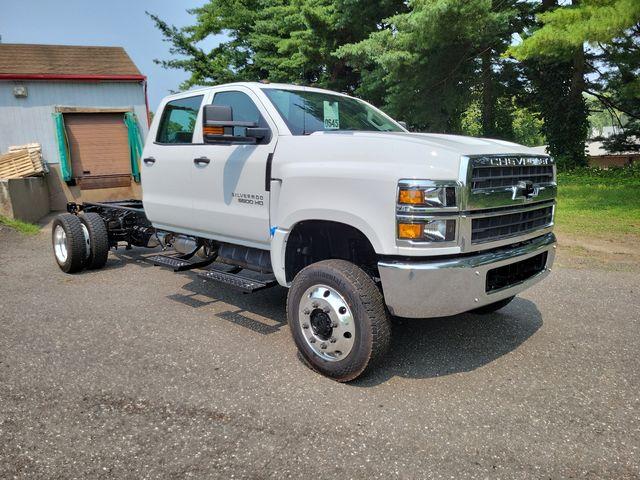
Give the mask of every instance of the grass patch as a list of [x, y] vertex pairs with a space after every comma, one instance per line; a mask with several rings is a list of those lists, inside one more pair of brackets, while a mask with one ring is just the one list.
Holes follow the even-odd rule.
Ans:
[[23, 234], [28, 235], [36, 235], [40, 231], [40, 227], [37, 225], [25, 222], [18, 220], [11, 219], [0, 215], [0, 224], [1, 224], [16, 230]]
[[640, 236], [640, 168], [621, 168], [605, 170], [593, 169], [582, 169], [558, 174], [558, 206], [556, 212], [556, 225], [559, 232], [577, 235], [586, 234], [591, 236], [611, 238], [616, 235], [629, 235]]

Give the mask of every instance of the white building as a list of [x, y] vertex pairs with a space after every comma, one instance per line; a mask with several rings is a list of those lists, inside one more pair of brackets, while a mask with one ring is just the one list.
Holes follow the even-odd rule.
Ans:
[[[611, 153], [606, 150], [602, 141], [590, 139], [585, 143], [585, 152], [588, 158], [588, 162], [589, 166], [598, 168], [623, 167], [631, 165], [640, 160], [640, 152], [617, 152]], [[616, 127], [606, 126], [599, 129], [592, 136], [595, 138], [606, 138], [621, 131]], [[533, 149], [538, 152], [544, 154], [548, 153], [548, 145], [533, 147]]]
[[9, 146], [36, 142], [41, 144], [44, 160], [49, 164], [51, 172], [47, 179], [52, 210], [64, 209], [67, 201], [93, 201], [120, 198], [136, 198], [140, 196], [138, 163], [139, 155], [138, 146], [145, 138], [148, 127], [148, 108], [146, 98], [146, 77], [142, 75], [123, 48], [78, 46], [11, 44], [0, 44], [0, 153], [5, 152]]

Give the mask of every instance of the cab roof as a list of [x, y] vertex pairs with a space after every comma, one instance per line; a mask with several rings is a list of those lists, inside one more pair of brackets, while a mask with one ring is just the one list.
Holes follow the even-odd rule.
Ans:
[[181, 92], [166, 96], [166, 98], [179, 98], [191, 93], [206, 92], [213, 89], [232, 86], [240, 86], [252, 89], [283, 89], [297, 91], [309, 91], [328, 94], [344, 96], [350, 96], [346, 94], [316, 87], [279, 83], [245, 82], [233, 82], [231, 83], [200, 87], [187, 90]]

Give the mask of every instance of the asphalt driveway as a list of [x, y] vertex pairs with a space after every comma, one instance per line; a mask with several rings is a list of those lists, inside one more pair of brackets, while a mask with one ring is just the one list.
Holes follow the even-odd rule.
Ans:
[[177, 274], [145, 263], [142, 250], [112, 252], [105, 270], [70, 276], [59, 271], [50, 251], [48, 230], [33, 238], [0, 228], [0, 478], [453, 478], [640, 478], [640, 269], [615, 270], [561, 261], [550, 277], [497, 314], [487, 316], [463, 315], [445, 319], [414, 321], [395, 327], [392, 347], [385, 364], [371, 375], [350, 384], [337, 384], [310, 371], [299, 361], [285, 322], [285, 289], [277, 288], [245, 296], [187, 273]]

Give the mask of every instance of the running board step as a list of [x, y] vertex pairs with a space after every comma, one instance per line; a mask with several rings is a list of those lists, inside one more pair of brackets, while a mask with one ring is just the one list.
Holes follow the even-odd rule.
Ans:
[[230, 273], [218, 270], [208, 270], [198, 273], [198, 276], [206, 280], [213, 281], [227, 285], [240, 290], [245, 293], [251, 293], [274, 286], [277, 283], [275, 279], [271, 278], [265, 279], [255, 279], [232, 273]]
[[155, 255], [146, 258], [146, 260], [157, 266], [171, 268], [175, 272], [190, 270], [204, 267], [210, 265], [214, 260], [208, 260], [192, 261], [175, 256], [165, 255]]

